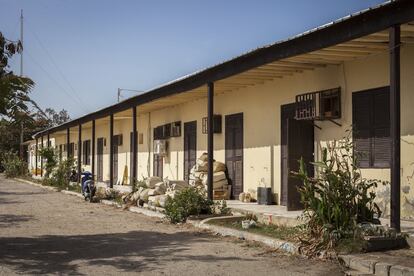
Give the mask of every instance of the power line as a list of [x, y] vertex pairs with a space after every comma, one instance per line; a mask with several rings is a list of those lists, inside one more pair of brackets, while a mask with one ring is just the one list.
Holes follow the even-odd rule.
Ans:
[[48, 71], [38, 62], [37, 62], [31, 54], [26, 50], [26, 52], [31, 60], [48, 76], [50, 80], [51, 80], [70, 98], [75, 102], [80, 105], [82, 109], [86, 112], [88, 112], [88, 109], [84, 106], [82, 101], [78, 99], [73, 97], [73, 95], [66, 90]]
[[[82, 100], [72, 85], [66, 77], [65, 75], [57, 64], [54, 59], [50, 53], [41, 41], [34, 30], [30, 28], [29, 27], [30, 32], [38, 43], [42, 49], [46, 54], [51, 62], [58, 72], [63, 80], [64, 80], [69, 87], [72, 92], [73, 92], [73, 96], [77, 98], [78, 101], [82, 102]], [[90, 110], [89, 106], [85, 105], [83, 106]]]

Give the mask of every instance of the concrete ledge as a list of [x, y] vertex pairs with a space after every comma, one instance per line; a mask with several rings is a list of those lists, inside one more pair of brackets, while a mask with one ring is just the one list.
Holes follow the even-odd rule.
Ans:
[[410, 267], [407, 267], [396, 264], [385, 263], [378, 260], [370, 259], [362, 255], [338, 255], [339, 259], [343, 262], [345, 266], [352, 270], [357, 271], [361, 273], [368, 273], [372, 275], [389, 276], [414, 276], [414, 268]]
[[100, 201], [103, 204], [110, 206], [114, 206], [120, 208], [124, 207], [120, 204], [116, 202], [109, 200], [104, 199]]
[[33, 186], [39, 187], [47, 190], [52, 191], [58, 192], [59, 190], [57, 188], [49, 186], [42, 185], [38, 183], [33, 182], [25, 179], [18, 178], [14, 178], [14, 180], [28, 184], [32, 185]]
[[395, 265], [390, 267], [389, 275], [392, 276], [414, 276], [414, 268], [410, 268], [398, 265]]
[[79, 197], [83, 199], [84, 199], [84, 196], [80, 193], [72, 191], [66, 190], [61, 190], [61, 192], [65, 194]]
[[375, 266], [377, 262], [376, 260], [372, 260], [361, 258], [351, 258], [350, 262], [349, 263], [349, 268], [360, 271], [361, 272], [374, 274], [375, 272]]
[[[198, 223], [191, 223], [199, 228], [206, 229], [223, 236], [231, 236], [236, 237], [243, 240], [259, 242], [273, 248], [294, 254], [299, 252], [297, 246], [292, 243], [285, 241], [276, 239], [269, 237], [251, 233], [250, 232], [233, 229], [214, 225], [207, 223], [216, 220], [221, 220], [235, 218], [234, 216], [227, 216], [223, 217], [214, 217], [205, 219]], [[237, 217], [242, 217], [241, 215]]]
[[132, 206], [127, 209], [130, 211], [136, 213], [142, 214], [150, 217], [154, 217], [161, 218], [161, 219], [165, 218], [165, 215], [159, 212], [150, 210], [140, 207], [138, 207]]
[[[113, 187], [112, 189], [121, 193], [124, 194], [130, 193], [132, 191], [132, 187], [128, 185], [113, 185]], [[95, 182], [96, 188], [99, 188], [110, 189], [109, 186], [109, 184], [104, 182]]]
[[251, 214], [255, 215], [260, 223], [276, 225], [277, 226], [281, 226], [294, 227], [299, 225], [300, 221], [295, 217], [290, 217], [271, 213], [265, 212], [261, 212], [234, 207], [229, 207], [234, 215], [242, 215]]
[[375, 275], [386, 276], [388, 276], [390, 272], [390, 269], [392, 265], [387, 263], [379, 262], [375, 264]]

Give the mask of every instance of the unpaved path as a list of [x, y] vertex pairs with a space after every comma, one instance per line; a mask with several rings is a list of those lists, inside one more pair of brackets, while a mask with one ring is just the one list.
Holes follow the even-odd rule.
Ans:
[[305, 260], [301, 258], [266, 252], [266, 248], [239, 241], [217, 237], [197, 230], [191, 227], [170, 225], [155, 219], [100, 204], [89, 204], [79, 198], [47, 190], [27, 184], [7, 179], [0, 175], [0, 274], [6, 275], [15, 274], [73, 274], [106, 275], [138, 274], [147, 275], [328, 275], [342, 275], [339, 267], [331, 263]]

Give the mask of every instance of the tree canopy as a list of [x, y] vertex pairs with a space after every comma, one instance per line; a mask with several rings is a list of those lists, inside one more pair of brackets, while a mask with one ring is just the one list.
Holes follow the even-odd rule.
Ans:
[[22, 51], [22, 45], [19, 41], [17, 42], [11, 41], [6, 39], [0, 31], [0, 114], [12, 118], [18, 116], [23, 112], [27, 112], [28, 108], [27, 104], [30, 100], [28, 94], [34, 86], [34, 82], [29, 78], [15, 75], [13, 71], [11, 71], [9, 64], [9, 59], [14, 55]]
[[22, 44], [18, 41], [12, 41], [5, 38], [0, 31], [0, 155], [8, 151], [17, 152], [19, 148], [21, 135], [23, 135], [23, 140], [29, 140], [33, 134], [41, 130], [58, 125], [70, 120], [69, 114], [66, 110], [56, 111], [52, 108], [47, 108], [43, 111], [36, 102], [29, 97], [29, 93], [35, 84], [30, 78], [16, 75], [11, 69], [9, 63], [10, 59], [16, 54], [20, 53], [23, 49]]

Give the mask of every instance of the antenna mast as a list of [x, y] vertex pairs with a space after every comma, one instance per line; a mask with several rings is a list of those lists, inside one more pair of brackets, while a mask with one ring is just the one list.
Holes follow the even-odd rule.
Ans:
[[[23, 31], [23, 9], [21, 9], [20, 22], [20, 42], [22, 46], [22, 47], [20, 55], [20, 75], [22, 78], [23, 74]], [[23, 146], [24, 138], [24, 128], [23, 121], [21, 121], [20, 124], [20, 148], [19, 146], [20, 154], [20, 158], [23, 159], [24, 157], [24, 150]]]
[[20, 55], [20, 76], [23, 76], [23, 48], [24, 50], [23, 43], [23, 9], [21, 10], [20, 21], [20, 43], [21, 41], [22, 49]]

